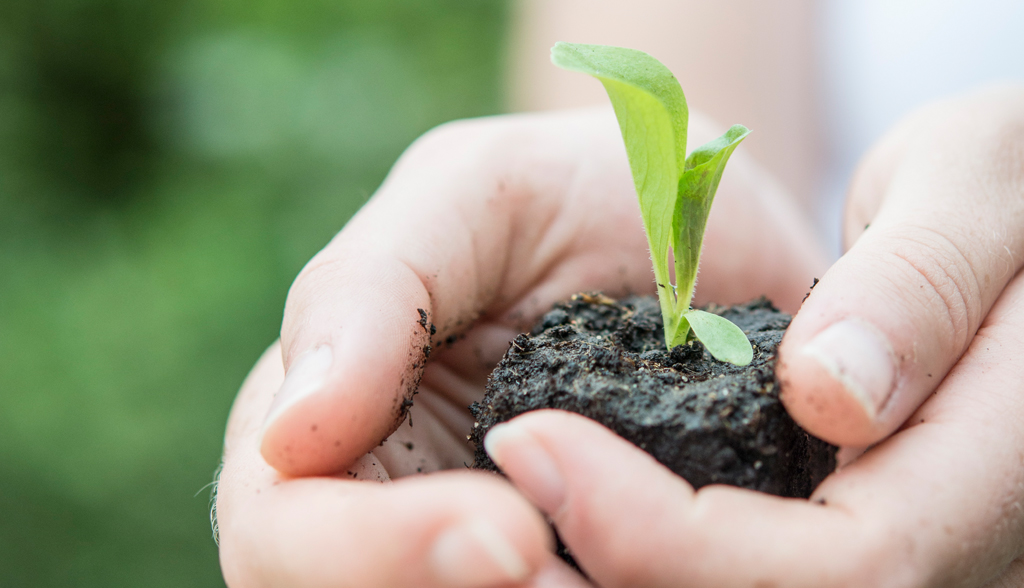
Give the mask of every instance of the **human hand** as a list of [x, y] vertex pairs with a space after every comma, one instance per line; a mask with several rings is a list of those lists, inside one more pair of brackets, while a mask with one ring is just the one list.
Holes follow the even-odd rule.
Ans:
[[1024, 88], [1002, 87], [925, 107], [902, 122], [865, 157], [851, 187], [843, 233], [848, 252], [823, 276], [794, 319], [781, 346], [779, 371], [783, 400], [790, 414], [810, 432], [837, 445], [867, 447], [896, 431], [929, 396], [966, 351], [991, 308], [1024, 263]]
[[[926, 108], [903, 123], [866, 158], [850, 195], [846, 235], [852, 249], [826, 273], [792, 323], [780, 350], [780, 369], [786, 406], [805, 428], [833, 442], [875, 446], [825, 480], [808, 501], [779, 498], [726, 486], [709, 486], [697, 491], [636, 448], [597, 424], [567, 413], [548, 411], [527, 414], [493, 429], [484, 442], [491, 456], [515, 484], [554, 521], [560, 535], [595, 583], [601, 586], [868, 586], [1020, 586], [1024, 584], [1024, 372], [1019, 356], [1024, 347], [1024, 277], [1018, 275], [1024, 251], [1024, 90], [1003, 88]], [[853, 326], [829, 327], [841, 321], [856, 321]], [[856, 349], [867, 344], [879, 346], [881, 351]], [[824, 332], [816, 348], [808, 343]]]
[[[431, 133], [407, 151], [373, 199], [302, 272], [289, 294], [280, 349], [274, 347], [263, 357], [238, 396], [229, 425], [217, 502], [223, 570], [231, 586], [489, 586], [524, 580], [529, 585], [587, 585], [549, 554], [551, 539], [545, 521], [509, 484], [488, 474], [462, 471], [419, 476], [413, 474], [463, 468], [471, 454], [465, 438], [473, 423], [465, 407], [481, 397], [486, 376], [514, 338], [555, 302], [577, 291], [600, 289], [612, 294], [653, 293], [653, 276], [630, 171], [611, 110], [568, 114], [519, 116], [458, 123]], [[735, 156], [719, 191], [707, 231], [698, 300], [729, 303], [767, 294], [785, 309], [796, 309], [810, 279], [824, 267], [823, 258], [798, 210], [741, 154]], [[718, 129], [694, 116], [690, 129], [695, 141], [716, 137]], [[421, 382], [407, 421], [404, 412], [417, 381]], [[424, 346], [435, 348], [424, 371]]]

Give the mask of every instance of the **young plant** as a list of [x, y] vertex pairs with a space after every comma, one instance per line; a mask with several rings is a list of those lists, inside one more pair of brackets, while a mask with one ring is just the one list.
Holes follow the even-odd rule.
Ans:
[[[646, 53], [636, 50], [609, 46], [557, 43], [552, 49], [552, 63], [564, 69], [590, 74], [602, 82], [612, 102], [626, 147], [650, 248], [668, 349], [697, 338], [716, 359], [743, 366], [752, 360], [752, 347], [740, 328], [718, 315], [690, 308], [696, 280], [705, 227], [712, 202], [727, 161], [734, 150], [750, 131], [741, 125], [734, 125], [722, 136], [686, 154], [688, 110], [684, 94], [677, 80], [665, 66]], [[675, 284], [671, 283], [670, 258], [674, 259]]]

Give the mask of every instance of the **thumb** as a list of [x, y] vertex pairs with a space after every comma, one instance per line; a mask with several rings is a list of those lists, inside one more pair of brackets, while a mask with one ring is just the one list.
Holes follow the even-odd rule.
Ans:
[[[643, 258], [643, 232], [620, 230], [626, 219], [637, 219], [635, 198], [629, 198], [632, 182], [627, 167], [603, 166], [602, 162], [625, 162], [616, 124], [608, 110], [562, 114], [519, 115], [448, 123], [421, 138], [405, 153], [375, 195], [330, 244], [305, 267], [289, 292], [281, 336], [286, 377], [264, 425], [260, 451], [268, 464], [289, 475], [329, 474], [340, 470], [385, 440], [403, 422], [425, 365], [431, 341], [443, 341], [475, 324], [473, 332], [443, 359], [459, 378], [441, 377], [457, 392], [442, 405], [464, 410], [466, 396], [476, 394], [473, 383], [487, 377], [481, 366], [497, 361], [516, 331], [570, 292], [583, 288], [633, 292], [650, 285], [650, 265], [636, 263]], [[454, 413], [442, 406], [435, 414], [439, 422], [455, 423]], [[432, 435], [440, 446], [461, 436]]]
[[[459, 123], [437, 129], [414, 144], [396, 166], [376, 195], [321, 252], [306, 265], [289, 291], [281, 337], [286, 376], [264, 422], [260, 446], [264, 459], [281, 472], [295, 476], [335, 473], [365, 454], [396, 430], [406, 416], [427, 359], [432, 338], [442, 340], [462, 324], [469, 324], [488, 302], [482, 292], [494, 291], [499, 265], [478, 267], [472, 254], [497, 258], [507, 235], [510, 198], [487, 197], [494, 175], [481, 160], [485, 148], [473, 123]], [[463, 246], [472, 241], [477, 249]]]
[[964, 352], [990, 308], [1024, 259], [1024, 90], [1004, 87], [933, 106], [904, 122], [866, 157], [854, 181], [847, 205], [846, 240], [853, 247], [823, 276], [793, 321], [780, 348], [779, 369], [783, 400], [791, 415], [809, 432], [835, 444], [860, 447], [873, 444], [896, 430], [933, 391]]

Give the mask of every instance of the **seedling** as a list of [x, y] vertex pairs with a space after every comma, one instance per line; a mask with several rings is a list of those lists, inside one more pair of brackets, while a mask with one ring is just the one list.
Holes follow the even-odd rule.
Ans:
[[[711, 205], [725, 166], [731, 154], [750, 131], [742, 125], [734, 125], [722, 136], [686, 154], [688, 110], [684, 94], [677, 80], [665, 66], [646, 53], [636, 50], [610, 46], [557, 43], [552, 49], [552, 63], [564, 69], [590, 74], [602, 82], [611, 100], [620, 126], [640, 203], [641, 212], [650, 248], [668, 349], [697, 338], [716, 359], [742, 366], [752, 361], [752, 347], [741, 329], [721, 316], [691, 308], [705, 228]], [[671, 281], [670, 258], [674, 260], [675, 283]]]

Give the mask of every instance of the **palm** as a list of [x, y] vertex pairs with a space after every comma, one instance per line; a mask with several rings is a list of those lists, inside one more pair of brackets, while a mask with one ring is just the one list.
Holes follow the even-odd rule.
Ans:
[[472, 448], [465, 439], [474, 422], [468, 410], [468, 405], [482, 397], [483, 383], [451, 368], [442, 356], [427, 368], [408, 419], [379, 447], [371, 452], [382, 464], [391, 479], [415, 474], [462, 467], [472, 463]]

